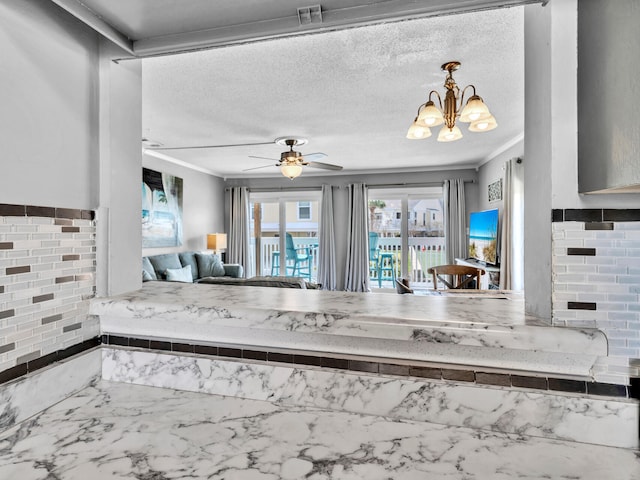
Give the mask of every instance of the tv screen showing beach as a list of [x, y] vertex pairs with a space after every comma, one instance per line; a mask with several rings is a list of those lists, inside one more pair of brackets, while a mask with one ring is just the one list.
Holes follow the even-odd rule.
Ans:
[[470, 213], [469, 236], [469, 257], [491, 264], [497, 264], [498, 232], [498, 209]]

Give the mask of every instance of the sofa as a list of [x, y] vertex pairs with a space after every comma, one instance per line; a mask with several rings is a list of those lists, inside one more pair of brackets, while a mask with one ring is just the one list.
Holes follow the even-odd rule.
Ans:
[[142, 264], [142, 278], [143, 282], [154, 280], [220, 285], [256, 286], [267, 287], [306, 289], [318, 289], [319, 285], [299, 277], [277, 276], [258, 276], [245, 279], [242, 265], [236, 264], [224, 264], [221, 260], [219, 255], [203, 252], [188, 251], [184, 252], [154, 255], [143, 257]]
[[143, 257], [142, 262], [142, 281], [159, 280], [199, 283], [205, 278], [236, 279], [241, 279], [244, 273], [242, 265], [236, 264], [224, 264], [219, 255], [205, 252], [186, 251], [185, 252], [162, 254]]

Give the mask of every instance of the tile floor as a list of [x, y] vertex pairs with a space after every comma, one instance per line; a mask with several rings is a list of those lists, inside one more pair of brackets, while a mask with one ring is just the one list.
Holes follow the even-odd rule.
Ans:
[[0, 434], [0, 480], [64, 480], [141, 479], [147, 480], [190, 479], [368, 479], [451, 479], [470, 480], [532, 479], [631, 480], [640, 478], [640, 452], [615, 448], [526, 437], [418, 422], [391, 420], [381, 417], [307, 408], [285, 408], [266, 402], [101, 381], [22, 423]]

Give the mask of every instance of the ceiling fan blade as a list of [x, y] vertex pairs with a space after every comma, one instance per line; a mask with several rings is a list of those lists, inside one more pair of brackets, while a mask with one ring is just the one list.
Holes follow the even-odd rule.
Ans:
[[270, 167], [276, 166], [277, 167], [279, 165], [268, 164], [270, 165], [264, 165], [259, 167], [255, 167], [246, 169], [241, 170], [243, 171], [247, 171], [260, 169]]
[[250, 155], [249, 158], [253, 158], [266, 160], [275, 161], [280, 161], [277, 159], [270, 158], [268, 157], [254, 156]]
[[305, 154], [303, 156], [304, 160], [307, 161], [311, 161], [315, 159], [320, 159], [326, 157], [327, 157], [327, 155], [321, 152], [315, 152], [317, 153]]
[[272, 142], [261, 142], [257, 143], [232, 144], [220, 145], [213, 145], [191, 146], [169, 147], [146, 147], [146, 149], [151, 150], [169, 150], [192, 149], [211, 149], [215, 148], [238, 147], [248, 146], [269, 145], [274, 143]]
[[308, 162], [308, 166], [314, 168], [324, 169], [329, 170], [334, 170], [338, 171], [343, 169], [343, 167], [337, 165], [319, 162]]

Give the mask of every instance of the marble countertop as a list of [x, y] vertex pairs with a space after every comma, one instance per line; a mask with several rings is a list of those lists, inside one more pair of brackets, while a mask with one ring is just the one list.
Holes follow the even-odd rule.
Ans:
[[187, 284], [168, 282], [146, 282], [139, 291], [113, 297], [92, 299], [90, 314], [99, 315], [102, 332], [107, 334], [242, 345], [264, 348], [276, 348], [480, 366], [560, 374], [588, 376], [596, 358], [607, 354], [607, 339], [600, 330], [550, 327], [534, 317], [525, 315], [523, 297], [502, 292], [491, 295], [409, 295], [339, 292], [261, 287]]

